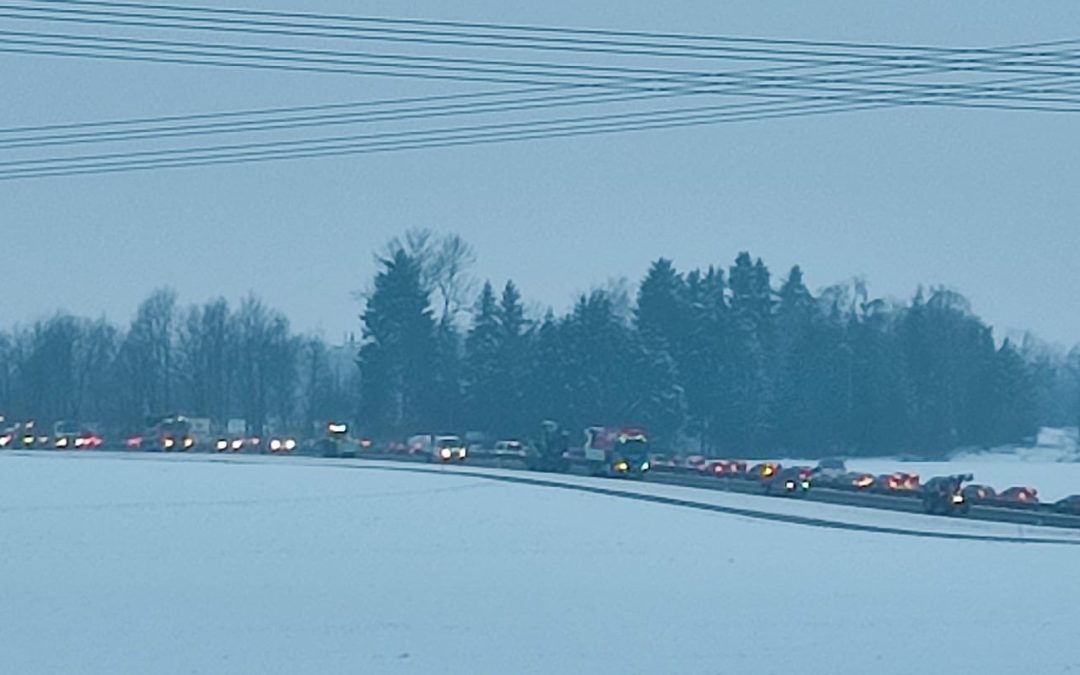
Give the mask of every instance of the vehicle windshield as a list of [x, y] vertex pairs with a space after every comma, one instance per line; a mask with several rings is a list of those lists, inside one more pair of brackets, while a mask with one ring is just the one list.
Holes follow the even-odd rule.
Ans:
[[645, 458], [649, 450], [649, 445], [647, 441], [641, 438], [630, 438], [632, 439], [620, 440], [616, 446], [617, 452], [623, 456], [629, 458]]

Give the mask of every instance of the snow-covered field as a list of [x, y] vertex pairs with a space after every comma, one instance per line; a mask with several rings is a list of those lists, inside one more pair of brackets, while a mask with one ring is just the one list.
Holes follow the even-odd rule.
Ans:
[[[1080, 546], [970, 542], [864, 533], [771, 522], [566, 490], [496, 482], [474, 476], [380, 470], [376, 464], [260, 458], [230, 464], [198, 457], [0, 456], [0, 673], [775, 673], [1080, 672], [1080, 585], [1076, 580]], [[837, 519], [891, 518], [890, 525], [988, 532], [982, 524], [670, 487], [579, 478], [579, 483], [751, 505], [757, 509], [805, 509]], [[1061, 466], [1044, 466], [1042, 484]]]

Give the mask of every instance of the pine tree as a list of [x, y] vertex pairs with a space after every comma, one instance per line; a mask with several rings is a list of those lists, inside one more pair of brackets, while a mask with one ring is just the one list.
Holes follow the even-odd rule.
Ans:
[[437, 353], [435, 330], [429, 296], [421, 285], [419, 264], [400, 248], [392, 257], [380, 260], [382, 268], [376, 277], [373, 291], [367, 301], [362, 317], [364, 342], [361, 347], [358, 359], [361, 376], [361, 421], [375, 429], [399, 434], [415, 432], [430, 423], [425, 413], [432, 408], [435, 358]]
[[493, 431], [498, 421], [500, 406], [498, 387], [499, 374], [498, 353], [500, 342], [500, 329], [497, 303], [491, 284], [486, 282], [475, 305], [472, 325], [465, 341], [465, 398], [468, 411], [467, 422], [471, 428]]
[[729, 274], [731, 290], [732, 340], [728, 363], [733, 385], [725, 416], [734, 450], [747, 454], [757, 454], [768, 448], [773, 435], [773, 336], [773, 303], [768, 271], [760, 259], [752, 263], [749, 253], [739, 254]]
[[513, 282], [508, 280], [505, 285], [496, 312], [498, 327], [498, 337], [495, 357], [499, 384], [497, 391], [499, 396], [498, 423], [493, 429], [504, 437], [523, 437], [532, 431], [539, 422], [526, 408], [526, 390], [529, 385], [528, 381], [530, 341], [529, 326], [526, 320], [520, 294]]

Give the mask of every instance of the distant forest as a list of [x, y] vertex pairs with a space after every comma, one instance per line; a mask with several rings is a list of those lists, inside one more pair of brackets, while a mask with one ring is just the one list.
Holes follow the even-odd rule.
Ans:
[[934, 457], [963, 446], [987, 446], [1024, 441], [1041, 426], [1076, 425], [1080, 419], [1080, 347], [1066, 354], [1031, 339], [998, 342], [960, 293], [942, 288], [919, 289], [906, 303], [870, 297], [861, 281], [810, 292], [797, 265], [777, 282], [763, 261], [741, 252], [730, 266], [680, 271], [667, 259], [657, 259], [637, 284], [614, 282], [580, 295], [566, 313], [529, 310], [513, 280], [498, 287], [474, 279], [475, 252], [459, 237], [418, 230], [390, 242], [377, 254], [378, 272], [360, 299], [359, 340], [343, 347], [293, 332], [286, 317], [250, 295], [233, 308], [223, 298], [182, 308], [173, 290], [156, 290], [139, 306], [129, 327], [63, 314], [0, 331], [0, 413], [8, 418], [94, 422], [111, 431], [137, 430], [146, 416], [174, 412], [216, 421], [243, 417], [254, 431], [272, 425], [310, 435], [329, 419], [349, 420], [359, 432], [387, 440], [423, 431], [483, 431], [498, 437], [530, 437], [543, 419], [552, 419], [575, 431], [590, 425], [640, 425], [649, 429], [659, 450], [747, 456], [782, 455], [804, 456], [905, 454]]

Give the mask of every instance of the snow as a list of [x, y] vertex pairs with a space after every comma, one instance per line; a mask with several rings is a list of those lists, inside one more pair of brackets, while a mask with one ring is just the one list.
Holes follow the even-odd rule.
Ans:
[[1078, 431], [1076, 427], [1064, 428], [1045, 427], [1040, 429], [1033, 445], [1018, 445], [1004, 446], [987, 450], [968, 450], [959, 452], [953, 457], [957, 460], [976, 459], [1021, 462], [1080, 462], [1080, 443], [1078, 443]]
[[[23, 673], [816, 673], [905, 673], [929, 667], [964, 672], [1061, 673], [1080, 670], [1075, 634], [1080, 618], [1080, 588], [1074, 580], [1080, 546], [924, 539], [786, 524], [579, 492], [494, 481], [453, 470], [423, 473], [384, 470], [378, 463], [272, 458], [170, 457], [7, 453], [0, 463], [0, 672]], [[806, 509], [833, 518], [988, 533], [983, 524], [664, 486], [574, 477], [566, 482], [744, 505], [763, 510]]]

